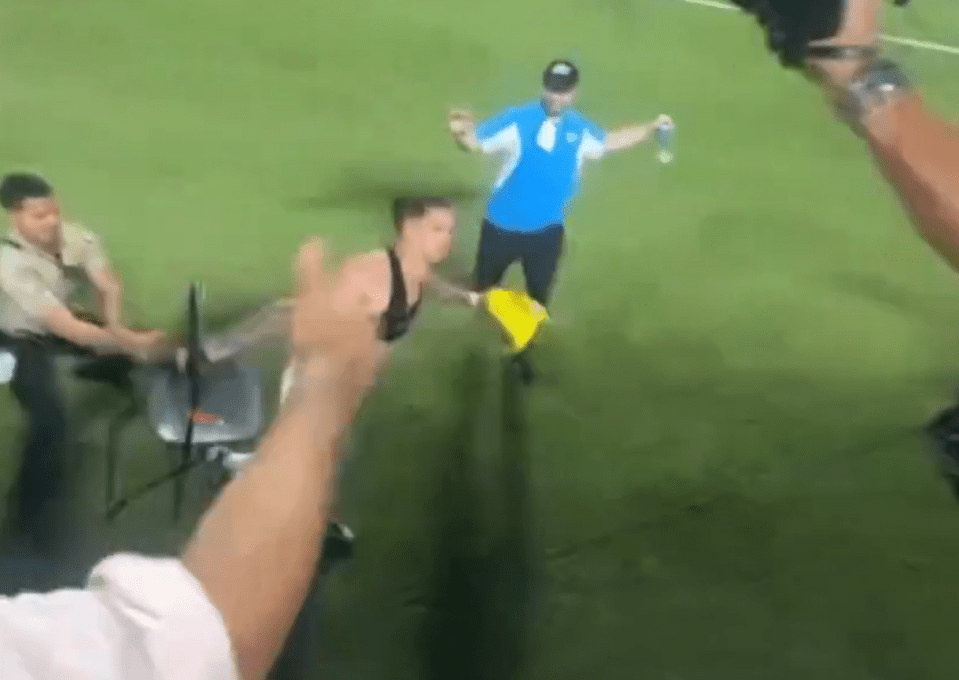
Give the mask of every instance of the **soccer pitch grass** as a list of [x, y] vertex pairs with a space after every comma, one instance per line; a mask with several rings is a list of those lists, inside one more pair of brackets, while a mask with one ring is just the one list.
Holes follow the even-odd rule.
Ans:
[[[553, 56], [572, 56], [583, 68], [581, 108], [606, 125], [669, 113], [677, 120], [677, 162], [663, 168], [649, 148], [611, 158], [590, 170], [569, 222], [569, 247], [541, 360], [545, 381], [520, 397], [503, 389], [485, 331], [467, 311], [430, 304], [357, 425], [346, 502], [360, 537], [357, 560], [327, 583], [316, 677], [361, 678], [828, 679], [952, 679], [957, 671], [959, 512], [933, 467], [916, 428], [951, 396], [957, 374], [957, 282], [917, 237], [853, 139], [836, 124], [800, 77], [783, 73], [763, 52], [759, 31], [738, 15], [671, 1], [488, 0], [471, 6], [439, 0], [370, 0], [363, 6], [280, 0], [265, 5], [217, 0], [34, 2], [7, 0], [0, 9], [0, 170], [30, 167], [52, 178], [73, 214], [104, 236], [140, 322], [170, 327], [178, 320], [188, 280], [204, 279], [212, 305], [263, 299], [288, 289], [291, 255], [304, 234], [322, 234], [340, 254], [382, 243], [389, 237], [387, 202], [396, 194], [421, 190], [452, 195], [463, 209], [452, 273], [468, 273], [491, 166], [455, 151], [444, 129], [446, 107], [469, 103], [482, 115], [535, 94], [540, 70]], [[166, 492], [141, 500], [110, 528], [101, 523], [104, 409], [117, 407], [108, 391], [71, 388], [85, 449], [77, 514], [94, 549], [172, 550], [188, 535], [195, 515], [171, 527]], [[942, 112], [958, 111], [957, 56], [896, 48]], [[911, 14], [895, 18], [889, 33], [946, 42], [959, 13], [948, 0], [917, 0]], [[131, 480], [144, 480], [167, 464], [141, 421], [123, 439]], [[4, 471], [16, 464], [17, 407], [3, 394]]]

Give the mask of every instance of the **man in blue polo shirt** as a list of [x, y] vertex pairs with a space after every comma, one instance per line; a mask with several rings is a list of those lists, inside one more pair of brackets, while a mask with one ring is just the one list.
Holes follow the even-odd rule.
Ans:
[[[457, 143], [467, 151], [502, 156], [503, 164], [494, 185], [481, 231], [474, 275], [477, 290], [482, 291], [499, 284], [509, 266], [518, 260], [522, 264], [528, 295], [546, 307], [563, 250], [565, 214], [571, 199], [578, 193], [582, 169], [586, 160], [598, 160], [608, 153], [633, 147], [649, 139], [660, 125], [672, 123], [665, 114], [653, 121], [606, 131], [573, 108], [579, 76], [576, 66], [565, 59], [549, 63], [543, 74], [543, 92], [541, 99], [509, 108], [477, 125], [468, 111], [454, 110], [449, 113], [449, 127]], [[524, 381], [532, 382], [533, 370], [525, 351], [517, 357]]]

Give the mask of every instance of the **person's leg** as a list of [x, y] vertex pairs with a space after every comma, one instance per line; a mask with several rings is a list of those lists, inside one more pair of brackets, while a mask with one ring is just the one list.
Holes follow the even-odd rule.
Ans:
[[53, 354], [43, 347], [26, 344], [17, 351], [17, 364], [12, 383], [14, 395], [24, 411], [27, 421], [27, 428], [19, 473], [13, 485], [8, 529], [18, 539], [28, 542], [32, 548], [47, 552], [57, 549], [55, 543], [64, 528], [67, 481], [67, 449], [68, 441], [65, 409], [58, 385]]
[[[331, 520], [328, 525], [320, 569], [327, 572], [334, 563], [352, 556], [355, 538], [351, 529], [339, 521]], [[293, 385], [296, 365], [292, 362], [285, 367], [281, 377], [279, 404], [281, 408], [288, 396]], [[345, 460], [348, 454], [345, 450], [345, 442], [341, 442], [339, 446], [341, 451], [337, 466], [337, 479], [341, 478]]]
[[522, 259], [523, 269], [528, 295], [547, 308], [564, 248], [564, 229], [562, 225], [555, 225], [544, 230], [527, 236]]
[[[549, 302], [559, 265], [563, 253], [565, 231], [563, 225], [556, 225], [536, 233], [527, 235], [522, 257], [522, 264], [526, 285], [526, 290], [530, 297], [546, 308]], [[516, 356], [516, 362], [524, 382], [529, 383], [534, 380], [535, 374], [530, 357], [532, 344]]]
[[517, 234], [504, 231], [484, 219], [482, 224], [476, 258], [474, 273], [474, 290], [482, 292], [492, 287], [499, 285], [509, 266], [519, 258], [521, 254], [517, 248]]

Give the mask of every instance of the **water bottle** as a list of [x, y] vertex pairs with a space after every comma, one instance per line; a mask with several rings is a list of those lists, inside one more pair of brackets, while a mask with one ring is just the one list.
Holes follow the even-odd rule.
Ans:
[[659, 147], [658, 160], [665, 165], [673, 161], [672, 144], [674, 133], [674, 124], [669, 122], [659, 125], [656, 129], [656, 135]]

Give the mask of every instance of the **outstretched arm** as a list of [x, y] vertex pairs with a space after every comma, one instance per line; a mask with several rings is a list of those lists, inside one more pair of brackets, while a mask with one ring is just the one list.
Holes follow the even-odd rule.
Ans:
[[254, 461], [229, 484], [207, 513], [183, 553], [182, 563], [198, 580], [225, 623], [241, 679], [263, 680], [272, 666], [308, 592], [320, 551], [330, 502], [337, 443], [348, 423], [354, 384], [369, 384], [370, 357], [375, 350], [374, 334], [366, 316], [355, 310], [339, 309], [333, 300], [331, 280], [323, 270], [322, 253], [315, 244], [306, 244], [299, 255], [299, 288], [291, 323], [297, 375], [281, 414], [260, 444]]
[[[959, 169], [959, 130], [927, 110], [921, 96], [908, 81], [895, 63], [872, 56], [863, 58], [808, 59], [808, 68], [841, 116], [867, 143], [877, 167], [898, 196], [918, 233], [955, 269], [959, 271]], [[884, 9], [880, 0], [852, 0], [848, 3], [842, 27], [833, 39], [813, 44], [832, 45], [876, 46]]]
[[293, 300], [288, 297], [273, 302], [257, 311], [234, 326], [205, 340], [203, 349], [208, 359], [215, 362], [220, 361], [268, 342], [288, 338], [292, 316]]
[[836, 0], [800, 3], [789, 0], [733, 0], [757, 18], [767, 34], [767, 43], [786, 67], [799, 69], [818, 84], [839, 115], [867, 144], [876, 165], [903, 205], [917, 231], [955, 270], [959, 271], [959, 156], [959, 129], [927, 110], [921, 97], [896, 64], [880, 56], [879, 33], [883, 22], [884, 0]]
[[453, 109], [448, 116], [448, 126], [457, 145], [467, 151], [489, 155], [518, 152], [520, 142], [515, 109], [509, 108], [480, 123], [476, 122], [471, 112], [460, 109]]
[[431, 289], [438, 293], [441, 298], [448, 300], [464, 302], [474, 307], [478, 305], [481, 298], [480, 294], [455, 285], [438, 276], [434, 276], [430, 282]]
[[889, 104], [871, 115], [865, 129], [865, 136], [878, 167], [887, 181], [897, 193], [918, 232], [955, 270], [959, 271], [959, 150], [959, 133], [956, 128], [929, 113], [918, 95], [913, 94]]
[[[282, 298], [265, 306], [226, 330], [209, 337], [204, 341], [203, 349], [207, 358], [214, 362], [224, 360], [268, 343], [289, 339], [294, 298]], [[374, 256], [363, 255], [346, 262], [337, 274], [332, 284], [338, 304], [365, 309], [371, 316], [380, 311], [368, 292], [370, 288], [377, 289], [377, 276], [382, 276], [381, 267]], [[186, 350], [182, 348], [178, 351], [177, 360], [181, 367], [185, 366]]]
[[613, 152], [632, 148], [647, 141], [660, 126], [672, 123], [670, 116], [662, 115], [656, 119], [645, 123], [622, 126], [607, 133], [603, 148], [604, 153]]

